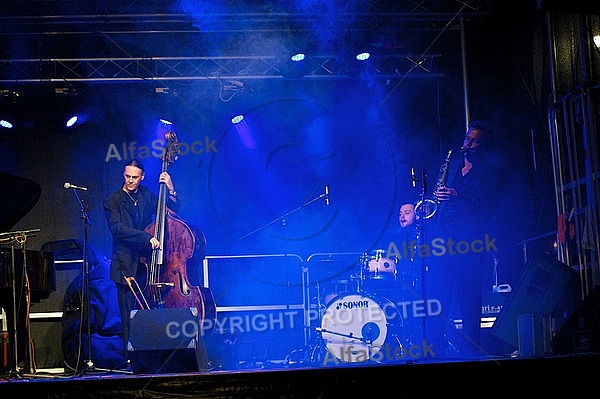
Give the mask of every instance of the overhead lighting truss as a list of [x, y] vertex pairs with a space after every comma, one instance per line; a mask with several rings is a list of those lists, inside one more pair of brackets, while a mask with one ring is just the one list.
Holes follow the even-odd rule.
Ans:
[[[189, 81], [223, 79], [283, 79], [287, 59], [279, 56], [219, 56], [217, 57], [167, 57], [145, 58], [97, 58], [0, 60], [0, 83], [81, 82], [106, 82]], [[435, 72], [435, 61], [440, 55], [425, 55], [399, 54], [370, 59], [374, 66], [371, 77], [386, 79], [401, 76], [424, 78], [442, 76]], [[349, 60], [343, 60], [336, 56], [321, 55], [309, 57], [305, 62], [303, 78], [320, 79], [359, 79], [346, 73]]]
[[[178, 13], [159, 0], [94, 2], [82, 1], [76, 11], [66, 14], [63, 9], [67, 1], [41, 1], [7, 0], [0, 12], [0, 43], [12, 43], [28, 50], [43, 44], [43, 53], [50, 55], [36, 58], [39, 53], [20, 52], [21, 58], [10, 57], [6, 51], [0, 62], [0, 83], [99, 82], [196, 81], [220, 79], [237, 80], [260, 79], [289, 79], [289, 54], [279, 54], [280, 48], [263, 50], [261, 39], [265, 37], [279, 37], [283, 40], [308, 39], [313, 37], [315, 23], [320, 22], [319, 16], [306, 12], [298, 12], [297, 4], [292, 0], [268, 2], [269, 6], [243, 1], [229, 1], [225, 12], [212, 15]], [[480, 0], [441, 2], [433, 1], [389, 2], [363, 0], [355, 2], [357, 13], [333, 12], [328, 16], [337, 22], [330, 34], [341, 37], [350, 29], [359, 37], [376, 42], [389, 52], [382, 54], [372, 54], [367, 75], [350, 72], [353, 66], [339, 54], [329, 54], [330, 49], [310, 47], [300, 49], [308, 52], [315, 51], [316, 55], [307, 53], [301, 73], [293, 78], [312, 79], [390, 79], [395, 77], [426, 78], [443, 76], [436, 72], [435, 62], [440, 56], [436, 54], [393, 54], [395, 41], [400, 41], [404, 52], [427, 48], [422, 44], [406, 46], [405, 39], [420, 36], [424, 31], [437, 38], [440, 31], [457, 29], [457, 13], [466, 18], [482, 18], [488, 11], [480, 9]], [[118, 49], [127, 48], [137, 41], [144, 50], [144, 44], [166, 40], [198, 44], [197, 52], [186, 45], [166, 47], [161, 53], [146, 52], [147, 57], [138, 58]], [[221, 53], [221, 43], [228, 40], [237, 44], [246, 39], [250, 55]], [[83, 43], [87, 44], [72, 49], [63, 43]], [[190, 54], [211, 54], [211, 56], [190, 56]], [[342, 0], [335, 0], [341, 4], [347, 4]]]

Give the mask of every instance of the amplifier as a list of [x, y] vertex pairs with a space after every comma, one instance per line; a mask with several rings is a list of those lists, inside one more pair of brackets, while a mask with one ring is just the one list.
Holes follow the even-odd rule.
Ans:
[[164, 308], [131, 311], [128, 351], [133, 373], [149, 373], [153, 374], [162, 373], [189, 372], [205, 371], [207, 367], [207, 357], [203, 337], [198, 334], [199, 325], [196, 308]]
[[505, 305], [507, 301], [510, 294], [509, 292], [497, 292], [499, 293], [484, 294], [482, 304], [482, 318], [497, 317], [500, 312]]
[[[508, 292], [496, 292], [498, 293], [484, 294], [482, 300], [481, 325], [481, 329], [488, 329], [492, 328], [498, 316], [508, 300], [510, 293]], [[458, 315], [454, 315], [453, 321], [457, 329], [462, 329], [462, 320]]]

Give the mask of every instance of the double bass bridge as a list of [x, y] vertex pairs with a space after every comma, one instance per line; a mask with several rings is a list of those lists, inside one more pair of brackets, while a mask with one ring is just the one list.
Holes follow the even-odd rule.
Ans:
[[152, 287], [161, 288], [169, 287], [173, 287], [176, 285], [172, 282], [158, 282], [156, 283], [149, 283], [148, 285]]

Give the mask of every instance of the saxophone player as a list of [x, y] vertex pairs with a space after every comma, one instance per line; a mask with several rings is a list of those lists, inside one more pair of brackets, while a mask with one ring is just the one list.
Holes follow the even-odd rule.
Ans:
[[[433, 194], [440, 205], [436, 217], [436, 221], [427, 241], [435, 240], [445, 243], [447, 250], [439, 256], [431, 256], [425, 283], [427, 287], [427, 299], [435, 299], [441, 303], [441, 314], [427, 318], [426, 341], [433, 345], [433, 351], [439, 357], [454, 355], [461, 357], [484, 357], [488, 353], [481, 347], [480, 324], [481, 319], [483, 274], [489, 255], [485, 245], [473, 245], [477, 243], [483, 243], [486, 234], [492, 234], [489, 223], [498, 204], [500, 179], [498, 175], [499, 167], [492, 167], [487, 157], [492, 146], [492, 131], [484, 121], [472, 121], [464, 138], [460, 151], [455, 151], [448, 170], [447, 181], [437, 186]], [[462, 321], [462, 329], [457, 330], [454, 321], [455, 316]]]

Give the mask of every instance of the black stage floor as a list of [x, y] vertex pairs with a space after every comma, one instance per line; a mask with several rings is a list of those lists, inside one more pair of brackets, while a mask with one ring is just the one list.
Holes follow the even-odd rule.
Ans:
[[348, 398], [353, 397], [376, 398], [380, 397], [409, 398], [441, 397], [439, 395], [470, 397], [516, 397], [550, 395], [563, 395], [570, 398], [587, 395], [597, 390], [600, 360], [599, 353], [584, 353], [572, 355], [529, 358], [488, 358], [476, 360], [452, 359], [438, 359], [426, 362], [409, 362], [390, 365], [374, 364], [348, 364], [329, 367], [309, 367], [305, 364], [285, 365], [258, 365], [243, 370], [211, 371], [170, 374], [134, 374], [130, 372], [91, 370], [75, 374], [41, 372], [30, 375], [7, 375], [0, 382], [0, 392], [5, 399], [9, 393], [11, 398], [162, 398]]

